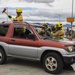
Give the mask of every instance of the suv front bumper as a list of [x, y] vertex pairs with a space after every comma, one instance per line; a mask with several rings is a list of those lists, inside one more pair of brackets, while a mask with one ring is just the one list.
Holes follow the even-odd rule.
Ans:
[[67, 64], [71, 64], [75, 63], [75, 54], [70, 54], [62, 56], [64, 57], [64, 62]]

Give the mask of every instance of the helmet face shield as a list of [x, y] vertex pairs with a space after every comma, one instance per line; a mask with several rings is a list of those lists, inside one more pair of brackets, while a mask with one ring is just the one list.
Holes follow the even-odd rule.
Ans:
[[60, 22], [58, 22], [57, 27], [63, 28], [62, 27], [62, 23]]
[[60, 25], [62, 25], [61, 23]]
[[61, 27], [64, 27], [62, 26], [64, 25], [60, 24]]
[[61, 27], [58, 23], [57, 26], [57, 27]]

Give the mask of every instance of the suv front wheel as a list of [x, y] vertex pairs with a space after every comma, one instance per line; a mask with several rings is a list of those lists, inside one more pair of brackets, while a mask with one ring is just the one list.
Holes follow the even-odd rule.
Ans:
[[62, 59], [58, 54], [54, 53], [49, 53], [45, 55], [43, 59], [43, 66], [46, 72], [53, 73], [51, 74], [56, 74], [60, 72], [63, 68], [63, 60]]
[[0, 50], [0, 64], [4, 64], [6, 61], [7, 57], [3, 49], [1, 47]]

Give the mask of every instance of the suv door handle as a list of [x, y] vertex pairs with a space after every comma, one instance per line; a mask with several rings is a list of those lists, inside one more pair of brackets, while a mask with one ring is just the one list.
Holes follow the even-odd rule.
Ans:
[[15, 42], [15, 40], [13, 39], [10, 40], [13, 42]]

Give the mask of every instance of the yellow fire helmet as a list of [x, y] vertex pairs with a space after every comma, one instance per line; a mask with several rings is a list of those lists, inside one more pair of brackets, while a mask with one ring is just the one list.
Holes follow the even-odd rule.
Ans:
[[45, 22], [41, 24], [43, 25], [41, 26], [47, 26], [47, 23]]
[[62, 28], [63, 27], [62, 22], [58, 22], [57, 25], [57, 27], [61, 27]]
[[20, 8], [19, 8], [15, 10], [17, 11], [15, 12], [19, 12], [22, 13], [22, 9]]

